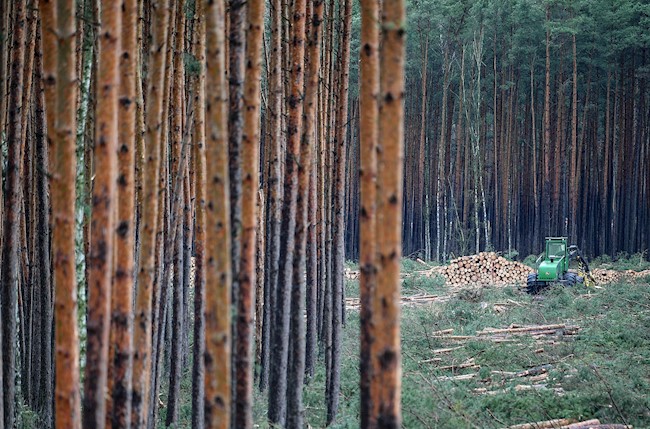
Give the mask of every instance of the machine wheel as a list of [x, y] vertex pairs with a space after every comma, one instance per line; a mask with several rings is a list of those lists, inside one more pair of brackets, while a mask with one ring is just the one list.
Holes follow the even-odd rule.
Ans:
[[568, 287], [574, 287], [578, 281], [578, 277], [575, 273], [569, 272], [567, 272], [564, 277], [563, 284]]
[[526, 292], [529, 294], [534, 295], [540, 292], [544, 285], [544, 283], [537, 280], [537, 273], [533, 273], [528, 275], [527, 281]]

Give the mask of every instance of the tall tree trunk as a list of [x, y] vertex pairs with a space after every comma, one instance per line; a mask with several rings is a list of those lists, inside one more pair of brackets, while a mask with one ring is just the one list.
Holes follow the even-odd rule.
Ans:
[[159, 195], [158, 186], [161, 160], [160, 155], [161, 127], [166, 118], [163, 114], [163, 97], [164, 89], [159, 86], [163, 83], [166, 61], [166, 48], [168, 28], [169, 5], [168, 0], [162, 0], [152, 10], [152, 22], [151, 26], [152, 38], [150, 48], [148, 69], [150, 73], [147, 88], [147, 100], [145, 144], [145, 158], [142, 188], [143, 200], [148, 202], [143, 205], [139, 237], [141, 243], [135, 307], [132, 418], [132, 427], [141, 429], [146, 428], [149, 416], [149, 402], [151, 381], [152, 353], [153, 292], [155, 271], [156, 239], [158, 229], [164, 226], [158, 224]]
[[206, 136], [206, 165], [207, 169], [206, 206], [206, 274], [205, 307], [206, 339], [205, 362], [205, 425], [207, 429], [224, 429], [230, 427], [231, 385], [230, 352], [231, 348], [231, 317], [230, 313], [232, 276], [231, 267], [230, 194], [228, 164], [227, 101], [225, 70], [224, 0], [210, 2], [205, 0], [207, 38], [206, 101], [207, 121]]
[[280, 258], [278, 278], [277, 297], [274, 304], [274, 330], [272, 334], [272, 348], [274, 352], [271, 357], [270, 388], [275, 392], [269, 396], [269, 423], [284, 427], [286, 422], [287, 398], [287, 386], [289, 346], [293, 257], [295, 249], [296, 214], [298, 185], [298, 171], [300, 164], [300, 144], [302, 125], [302, 114], [303, 98], [305, 21], [306, 0], [296, 0], [292, 16], [291, 59], [291, 87], [288, 101], [287, 134], [287, 145], [285, 165], [284, 190], [282, 213], [282, 238], [280, 244]]
[[603, 183], [601, 205], [602, 214], [601, 225], [603, 232], [601, 235], [601, 242], [600, 253], [605, 254], [608, 250], [606, 244], [609, 240], [606, 239], [609, 237], [608, 214], [609, 210], [607, 210], [608, 204], [609, 186], [611, 170], [610, 163], [611, 165], [611, 113], [610, 109], [611, 87], [611, 70], [608, 70], [607, 79], [605, 121], [604, 159], [603, 172]]
[[206, 55], [206, 30], [205, 7], [203, 0], [196, 2], [195, 41], [195, 54], [199, 64], [199, 70], [193, 81], [193, 90], [195, 115], [194, 122], [194, 137], [193, 154], [195, 177], [195, 194], [194, 209], [196, 214], [194, 226], [195, 242], [194, 309], [193, 363], [192, 372], [192, 427], [198, 429], [204, 428], [204, 418], [205, 364], [204, 360], [205, 344], [205, 327], [204, 310], [206, 269], [205, 262], [206, 230], [206, 212], [205, 208], [206, 196], [206, 138], [205, 105], [206, 98], [205, 89], [206, 71], [205, 67]]
[[[360, 223], [360, 295], [361, 299], [360, 320], [360, 338], [361, 342], [360, 359], [360, 427], [365, 428], [377, 427], [376, 415], [372, 411], [377, 397], [372, 396], [371, 383], [379, 369], [372, 366], [371, 352], [375, 339], [372, 302], [377, 286], [377, 274], [378, 270], [376, 233], [377, 215], [377, 162], [379, 99], [380, 87], [379, 64], [379, 3], [374, 0], [363, 0], [361, 6], [361, 43], [363, 47], [360, 51], [360, 163], [359, 171], [361, 204], [359, 213]], [[420, 138], [424, 139], [424, 129]], [[421, 126], [424, 128], [424, 118]]]
[[[577, 67], [576, 37], [573, 33], [572, 40], [573, 64], [573, 82], [572, 105], [571, 138], [571, 148], [569, 189], [569, 193], [571, 201], [571, 218], [570, 237], [573, 243], [577, 241], [577, 200], [580, 188], [576, 186], [578, 182], [577, 174], [580, 174], [579, 170], [576, 170], [577, 164], [576, 158], [578, 149], [577, 140]], [[585, 125], [583, 122], [583, 129]]]
[[241, 264], [239, 274], [239, 291], [237, 317], [237, 337], [235, 361], [237, 378], [235, 413], [234, 424], [236, 428], [252, 428], [253, 422], [252, 410], [253, 394], [253, 367], [254, 363], [253, 346], [253, 335], [256, 281], [257, 201], [259, 185], [260, 121], [260, 104], [262, 45], [262, 40], [264, 29], [264, 0], [250, 0], [248, 4], [246, 42], [246, 66], [243, 99], [244, 108], [242, 146], [242, 238]]
[[377, 288], [373, 301], [373, 312], [376, 335], [372, 350], [373, 367], [378, 369], [376, 377], [372, 379], [371, 390], [376, 401], [373, 405], [373, 413], [380, 428], [401, 428], [401, 367], [399, 281], [401, 249], [402, 191], [402, 174], [404, 131], [403, 99], [404, 95], [405, 12], [404, 2], [399, 0], [384, 3], [383, 8], [381, 59], [381, 105], [379, 117], [379, 144], [383, 149], [379, 161], [379, 191], [377, 229], [379, 267]]
[[[53, 278], [56, 290], [54, 294], [55, 374], [55, 423], [57, 429], [77, 429], [81, 427], [79, 380], [79, 351], [77, 317], [77, 287], [75, 279], [75, 210], [76, 188], [75, 184], [76, 166], [75, 146], [76, 116], [73, 87], [77, 83], [74, 69], [75, 59], [75, 21], [72, 1], [61, 0], [56, 3], [45, 1], [40, 2], [43, 43], [43, 81], [45, 96], [48, 139], [51, 154], [50, 167], [51, 210], [53, 222], [52, 230]], [[57, 34], [66, 36], [58, 39]]]
[[36, 168], [36, 195], [35, 199], [37, 207], [35, 263], [39, 266], [37, 284], [41, 291], [40, 304], [41, 318], [40, 322], [42, 351], [36, 354], [35, 358], [40, 360], [41, 373], [39, 383], [36, 385], [39, 405], [38, 410], [41, 424], [46, 428], [54, 427], [53, 402], [53, 395], [54, 378], [52, 353], [53, 313], [53, 285], [51, 275], [51, 254], [52, 249], [50, 239], [51, 235], [50, 200], [48, 177], [50, 155], [48, 150], [47, 139], [48, 126], [46, 118], [45, 103], [45, 86], [43, 82], [43, 51], [41, 46], [42, 36], [42, 28], [38, 27], [38, 31], [35, 64], [35, 130], [35, 164], [43, 168]]
[[[237, 319], [239, 288], [239, 274], [241, 258], [242, 220], [242, 159], [241, 155], [242, 147], [243, 119], [243, 97], [245, 54], [246, 41], [245, 37], [246, 1], [242, 0], [228, 0], [228, 25], [228, 65], [229, 101], [228, 124], [230, 195], [231, 202], [230, 206], [232, 258], [231, 266], [232, 272], [232, 297], [235, 319]], [[238, 380], [236, 358], [237, 354], [234, 354], [232, 365], [232, 380]], [[236, 383], [232, 384], [232, 413], [235, 414], [236, 400]], [[236, 322], [232, 326], [232, 340], [234, 345], [238, 344], [236, 326]]]
[[88, 338], [84, 388], [84, 405], [83, 424], [85, 429], [105, 427], [106, 402], [104, 396], [107, 378], [113, 257], [115, 196], [118, 140], [118, 119], [119, 63], [122, 10], [118, 3], [105, 4], [101, 9], [100, 47], [98, 61], [96, 140], [94, 147], [94, 157], [95, 173], [93, 189], [91, 224], [91, 241], [88, 276], [88, 310], [87, 333]]
[[[551, 66], [550, 51], [550, 29], [546, 30], [546, 57], [545, 80], [544, 117], [544, 139], [543, 143], [544, 163], [544, 177], [542, 193], [543, 197], [541, 219], [543, 227], [541, 231], [543, 234], [550, 235], [549, 222], [551, 195], [550, 189], [551, 183], [550, 171], [552, 142], [551, 141], [551, 124], [550, 111], [551, 83], [550, 70]], [[546, 5], [546, 18], [547, 24], [550, 20], [550, 4]]]
[[345, 220], [344, 206], [345, 196], [345, 167], [347, 143], [346, 138], [348, 111], [348, 93], [350, 54], [351, 24], [352, 15], [351, 8], [351, 0], [344, 0], [342, 13], [343, 27], [341, 31], [340, 52], [339, 62], [340, 66], [339, 96], [336, 115], [336, 133], [333, 142], [335, 153], [334, 160], [335, 164], [332, 202], [333, 200], [332, 265], [332, 344], [331, 375], [327, 400], [327, 421], [329, 425], [333, 422], [338, 411], [339, 401], [343, 314], [345, 310], [343, 305], [345, 248], [344, 244]]
[[122, 4], [123, 12], [121, 34], [122, 40], [121, 53], [119, 61], [120, 82], [119, 93], [118, 142], [119, 146], [118, 155], [119, 173], [117, 179], [117, 205], [114, 281], [111, 299], [112, 307], [111, 332], [113, 355], [109, 357], [112, 361], [112, 379], [108, 381], [112, 388], [112, 406], [111, 415], [107, 415], [107, 421], [111, 422], [114, 428], [129, 428], [131, 420], [133, 345], [132, 335], [133, 325], [134, 251], [134, 231], [135, 227], [134, 210], [135, 192], [134, 181], [136, 117], [136, 73], [137, 49], [136, 45], [137, 15], [137, 0], [127, 0]]
[[[180, 387], [182, 373], [184, 317], [183, 279], [184, 255], [184, 237], [183, 196], [187, 190], [185, 186], [186, 166], [186, 143], [184, 137], [184, 98], [185, 70], [183, 55], [185, 36], [185, 4], [184, 0], [178, 0], [176, 4], [176, 19], [174, 32], [173, 67], [173, 73], [170, 104], [171, 121], [171, 170], [171, 225], [170, 238], [166, 247], [173, 250], [173, 275], [171, 348], [169, 352], [171, 363], [169, 377], [169, 391], [166, 418], [166, 426], [176, 425], [179, 413]], [[168, 276], [164, 275], [164, 282], [168, 281]]]
[[282, 48], [281, 27], [282, 13], [279, 0], [274, 0], [271, 4], [271, 49], [268, 106], [265, 113], [270, 116], [268, 143], [269, 147], [268, 178], [266, 185], [266, 199], [268, 206], [266, 213], [266, 227], [267, 231], [266, 250], [266, 260], [264, 296], [261, 370], [259, 387], [262, 392], [266, 389], [269, 379], [270, 362], [271, 326], [275, 304], [279, 266], [279, 259], [281, 216], [281, 183], [282, 113]]
[[22, 129], [21, 111], [26, 106], [22, 106], [25, 53], [25, 41], [26, 9], [25, 0], [19, 0], [14, 3], [14, 15], [13, 36], [10, 69], [10, 81], [8, 107], [7, 144], [8, 148], [4, 196], [4, 220], [2, 250], [2, 289], [0, 299], [2, 306], [2, 372], [4, 411], [4, 426], [9, 429], [13, 428], [15, 419], [17, 356], [15, 348], [17, 335], [17, 321], [19, 277], [19, 256], [18, 251], [20, 239], [21, 191], [20, 176], [22, 147], [23, 143], [21, 139]]
[[443, 230], [445, 221], [444, 217], [441, 218], [441, 214], [443, 199], [445, 176], [445, 166], [447, 130], [447, 117], [448, 95], [450, 66], [449, 61], [449, 48], [448, 43], [444, 42], [443, 84], [441, 108], [441, 116], [440, 139], [438, 143], [438, 166], [436, 180], [436, 232], [437, 236], [436, 245], [436, 260], [441, 263], [441, 247]]
[[312, 171], [313, 151], [316, 141], [316, 120], [321, 37], [322, 31], [323, 0], [314, 0], [312, 12], [307, 14], [311, 28], [307, 53], [303, 123], [300, 148], [300, 160], [298, 171], [297, 217], [295, 235], [295, 249], [293, 257], [293, 278], [291, 294], [291, 354], [288, 379], [287, 427], [298, 429], [304, 427], [304, 412], [302, 395], [305, 371], [305, 357], [306, 347], [304, 310], [305, 312], [306, 293], [305, 272], [307, 271], [306, 258], [307, 235], [309, 226], [308, 219], [310, 188], [310, 178]]
[[[320, 281], [318, 275], [318, 252], [317, 225], [318, 221], [317, 216], [318, 195], [317, 186], [318, 154], [314, 153], [312, 161], [312, 170], [310, 176], [310, 180], [308, 218], [307, 254], [306, 269], [306, 294], [307, 316], [305, 362], [305, 375], [307, 378], [307, 384], [313, 378], [315, 369], [318, 350], [318, 286]], [[319, 141], [315, 135], [315, 145]], [[320, 133], [317, 125], [315, 132]]]

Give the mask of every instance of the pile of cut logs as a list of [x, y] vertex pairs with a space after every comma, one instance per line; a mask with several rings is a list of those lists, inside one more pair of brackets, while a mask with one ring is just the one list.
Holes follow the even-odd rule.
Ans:
[[493, 252], [482, 252], [476, 255], [465, 256], [452, 260], [450, 264], [442, 269], [440, 273], [446, 278], [448, 284], [455, 286], [466, 285], [492, 285], [501, 286], [518, 284], [522, 284], [526, 282], [527, 275], [534, 271], [529, 267], [521, 263], [508, 260], [500, 256]]
[[644, 278], [650, 276], [650, 270], [639, 271], [629, 270], [621, 271], [605, 269], [597, 269], [592, 270], [592, 274], [597, 284], [617, 283], [622, 280], [639, 280]]

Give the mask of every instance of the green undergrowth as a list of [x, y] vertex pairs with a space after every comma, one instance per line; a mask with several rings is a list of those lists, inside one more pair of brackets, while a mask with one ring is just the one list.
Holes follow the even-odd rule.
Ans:
[[[603, 422], [632, 424], [636, 428], [650, 428], [650, 289], [638, 283], [612, 285], [596, 290], [554, 288], [537, 297], [530, 297], [513, 288], [487, 288], [475, 299], [466, 300], [461, 293], [447, 302], [403, 309], [402, 319], [403, 375], [402, 404], [403, 428], [499, 428], [513, 424], [559, 418], [589, 419], [598, 418]], [[344, 334], [341, 383], [341, 404], [334, 428], [356, 428], [359, 424], [358, 351], [359, 321], [357, 311], [349, 311]], [[553, 324], [557, 323], [580, 327], [578, 334], [573, 336], [558, 335], [538, 341], [529, 336], [515, 337], [512, 343], [496, 343], [482, 338], [460, 341], [446, 340], [433, 335], [435, 331], [453, 329], [453, 334], [472, 336], [484, 328], [504, 328], [512, 324]], [[324, 427], [325, 409], [324, 393], [325, 377], [321, 358], [314, 377], [305, 388], [305, 410], [307, 423], [314, 428]], [[527, 377], [509, 377], [498, 372], [517, 372], [548, 364], [548, 379], [531, 383]], [[268, 427], [265, 421], [266, 396], [256, 393], [255, 421], [260, 427]], [[480, 367], [452, 371], [441, 367], [460, 364], [471, 359]], [[537, 390], [518, 391], [517, 385], [545, 384]], [[449, 380], [444, 377], [475, 373], [474, 378], [467, 380]], [[457, 348], [447, 353], [434, 353], [442, 348]], [[481, 394], [475, 389], [485, 389], [496, 393]], [[348, 292], [356, 290], [348, 284]]]
[[[560, 418], [586, 419], [595, 418], [608, 423], [626, 423], [638, 428], [650, 428], [650, 287], [642, 279], [639, 283], [609, 285], [599, 289], [553, 287], [537, 297], [529, 296], [514, 288], [484, 288], [478, 293], [456, 293], [448, 300], [415, 307], [403, 307], [401, 327], [402, 337], [402, 402], [403, 428], [500, 428], [515, 424]], [[359, 321], [358, 311], [348, 310], [342, 345], [341, 394], [339, 413], [333, 428], [359, 428], [359, 389], [358, 385]], [[455, 341], [434, 336], [435, 331], [453, 329], [453, 334], [471, 336], [486, 328], [505, 328], [512, 324], [531, 325], [559, 323], [580, 327], [576, 336], [551, 335], [538, 341], [530, 336], [512, 337], [513, 342], [497, 343], [483, 337]], [[325, 428], [325, 376], [323, 356], [320, 355], [314, 376], [304, 388], [305, 418], [311, 428]], [[403, 295], [423, 292], [444, 295], [451, 294], [438, 279], [414, 276], [403, 279]], [[183, 376], [179, 428], [191, 427], [191, 361]], [[254, 405], [255, 427], [266, 428], [267, 395], [256, 390]], [[518, 372], [548, 364], [546, 380], [534, 382], [527, 377], [513, 377], [501, 372]], [[347, 297], [358, 297], [358, 281], [346, 281]], [[442, 367], [464, 363], [471, 359], [480, 367], [451, 370]], [[446, 377], [473, 373], [472, 379], [452, 381]], [[163, 380], [161, 402], [166, 403], [167, 382]], [[160, 407], [159, 427], [164, 427], [165, 408]], [[539, 389], [521, 391], [521, 386], [542, 385]], [[444, 348], [453, 348], [450, 352], [440, 353]]]

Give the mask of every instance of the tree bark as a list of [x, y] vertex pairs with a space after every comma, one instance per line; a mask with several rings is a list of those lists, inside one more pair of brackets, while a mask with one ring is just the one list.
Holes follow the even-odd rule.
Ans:
[[359, 170], [361, 203], [359, 212], [360, 222], [360, 295], [361, 299], [360, 318], [361, 340], [360, 363], [360, 428], [369, 428], [376, 427], [376, 416], [372, 411], [377, 397], [372, 395], [371, 386], [378, 368], [374, 368], [371, 353], [375, 338], [372, 301], [376, 292], [378, 267], [376, 226], [377, 218], [377, 169], [379, 97], [380, 89], [379, 50], [379, 6], [377, 0], [363, 0], [361, 6], [361, 21], [360, 80], [360, 166]]
[[194, 226], [195, 240], [194, 308], [193, 364], [192, 373], [192, 427], [198, 429], [204, 428], [205, 372], [204, 354], [205, 350], [205, 327], [204, 310], [206, 269], [205, 262], [206, 230], [206, 212], [205, 208], [206, 196], [206, 138], [205, 105], [206, 97], [205, 90], [206, 70], [205, 66], [206, 56], [206, 29], [205, 6], [203, 1], [197, 1], [196, 6], [196, 16], [195, 27], [196, 31], [195, 48], [195, 54], [199, 64], [199, 70], [193, 81], [194, 109], [195, 109], [193, 154], [195, 177], [195, 195], [194, 208], [196, 215]]
[[9, 429], [14, 427], [16, 396], [16, 376], [17, 368], [15, 347], [18, 327], [17, 323], [19, 276], [19, 255], [21, 203], [21, 179], [20, 174], [22, 158], [22, 122], [21, 118], [23, 94], [25, 51], [26, 0], [15, 1], [12, 49], [11, 53], [9, 97], [7, 107], [8, 112], [7, 139], [7, 160], [4, 196], [4, 208], [2, 252], [2, 290], [0, 295], [2, 306], [2, 367], [4, 426]]
[[206, 165], [207, 184], [206, 191], [206, 279], [205, 321], [206, 327], [205, 376], [205, 428], [210, 429], [218, 428], [223, 429], [230, 427], [231, 385], [230, 353], [231, 347], [231, 317], [230, 312], [231, 296], [231, 232], [228, 160], [227, 108], [227, 99], [225, 73], [224, 2], [220, 0], [214, 2], [205, 0], [207, 39], [206, 104], [207, 120]]
[[260, 100], [262, 57], [262, 40], [264, 29], [265, 0], [250, 0], [247, 6], [248, 10], [246, 21], [246, 65], [243, 98], [244, 113], [243, 118], [242, 153], [242, 173], [241, 254], [239, 277], [239, 290], [237, 316], [237, 337], [235, 361], [237, 378], [235, 413], [234, 424], [236, 428], [252, 428], [253, 422], [252, 410], [253, 396], [253, 368], [254, 362], [253, 343], [256, 278], [257, 200], [259, 185], [260, 121]]
[[41, 47], [42, 35], [42, 28], [38, 27], [35, 67], [35, 161], [36, 168], [35, 175], [36, 184], [35, 186], [37, 211], [36, 215], [35, 262], [38, 266], [37, 288], [42, 291], [40, 299], [40, 321], [42, 352], [35, 354], [34, 359], [40, 362], [40, 378], [36, 385], [38, 401], [38, 410], [41, 424], [46, 428], [54, 427], [53, 402], [53, 395], [54, 378], [52, 353], [53, 315], [53, 286], [51, 274], [51, 264], [52, 246], [50, 240], [51, 235], [50, 198], [49, 180], [48, 175], [50, 158], [47, 139], [48, 128], [45, 109], [45, 86], [43, 82], [43, 51]]
[[331, 424], [334, 420], [337, 413], [339, 404], [340, 382], [341, 350], [342, 342], [344, 275], [345, 247], [344, 243], [345, 223], [345, 183], [346, 139], [348, 112], [348, 93], [350, 54], [351, 22], [352, 15], [351, 8], [351, 0], [345, 0], [342, 12], [343, 27], [341, 33], [339, 62], [340, 66], [339, 97], [337, 105], [335, 137], [333, 141], [335, 169], [332, 200], [333, 201], [332, 286], [332, 343], [331, 374], [327, 399], [327, 423]]
[[[232, 295], [234, 322], [232, 326], [232, 343], [235, 347], [238, 343], [236, 322], [237, 318], [239, 290], [239, 273], [241, 260], [242, 234], [242, 148], [243, 122], [243, 92], [245, 68], [245, 59], [246, 37], [245, 33], [246, 15], [246, 0], [228, 0], [228, 7], [228, 76], [229, 92], [228, 131], [230, 191], [230, 216], [232, 237], [231, 242]], [[236, 360], [237, 354], [234, 354], [232, 364], [232, 379], [237, 380], [239, 376]], [[232, 386], [232, 413], [236, 414], [236, 381]], [[232, 424], [236, 423], [233, 418]]]
[[[171, 362], [169, 376], [169, 391], [166, 418], [166, 426], [176, 425], [179, 413], [180, 389], [182, 372], [185, 302], [183, 294], [184, 280], [184, 229], [186, 225], [184, 220], [183, 197], [186, 192], [185, 179], [187, 173], [186, 144], [184, 137], [184, 104], [185, 68], [183, 56], [185, 37], [185, 4], [184, 0], [178, 0], [176, 4], [176, 21], [174, 25], [173, 72], [170, 104], [171, 116], [171, 183], [170, 196], [173, 200], [171, 204], [171, 229], [167, 247], [173, 249], [173, 275], [171, 347], [169, 353]], [[167, 281], [169, 276], [165, 275], [163, 282]]]
[[118, 144], [117, 211], [114, 259], [115, 263], [113, 277], [111, 329], [112, 367], [112, 378], [109, 382], [112, 402], [107, 420], [115, 428], [130, 428], [131, 417], [133, 346], [133, 319], [134, 255], [134, 234], [135, 224], [134, 211], [135, 191], [134, 182], [136, 117], [136, 61], [137, 0], [125, 0], [122, 5], [121, 54], [119, 58], [120, 85], [119, 89]]
[[107, 378], [113, 258], [115, 197], [118, 138], [118, 121], [119, 59], [121, 24], [121, 7], [117, 2], [102, 6], [101, 11], [100, 47], [98, 61], [96, 131], [96, 140], [94, 148], [95, 175], [93, 188], [91, 226], [91, 243], [89, 259], [87, 337], [88, 337], [84, 389], [84, 405], [83, 424], [86, 429], [104, 427], [106, 419], [106, 402], [104, 396]]
[[52, 156], [49, 164], [51, 197], [52, 231], [53, 277], [56, 292], [54, 296], [55, 390], [54, 399], [56, 429], [79, 429], [81, 424], [79, 381], [79, 352], [77, 320], [77, 287], [75, 279], [75, 189], [76, 164], [75, 147], [76, 115], [73, 90], [76, 80], [74, 68], [75, 60], [75, 24], [72, 0], [61, 0], [56, 3], [49, 1], [40, 1], [43, 42], [43, 81], [45, 96], [48, 143]]
[[373, 367], [379, 369], [372, 381], [371, 390], [377, 399], [373, 406], [373, 413], [380, 428], [401, 428], [401, 357], [400, 334], [400, 282], [399, 278], [401, 253], [402, 179], [404, 115], [403, 110], [404, 84], [405, 14], [404, 1], [384, 2], [383, 9], [381, 60], [381, 104], [379, 116], [379, 144], [383, 149], [379, 161], [379, 175], [377, 232], [379, 267], [377, 289], [373, 301], [373, 311], [376, 335], [372, 350]]
[[283, 94], [282, 79], [282, 42], [281, 31], [282, 11], [280, 5], [280, 0], [274, 0], [271, 4], [271, 49], [268, 106], [265, 113], [270, 116], [269, 125], [269, 150], [268, 181], [266, 185], [266, 199], [268, 206], [266, 213], [267, 236], [266, 245], [266, 260], [264, 296], [262, 344], [262, 357], [259, 387], [260, 391], [264, 391], [268, 385], [270, 368], [271, 323], [273, 318], [278, 279], [281, 218], [281, 180], [282, 126], [282, 98]]

